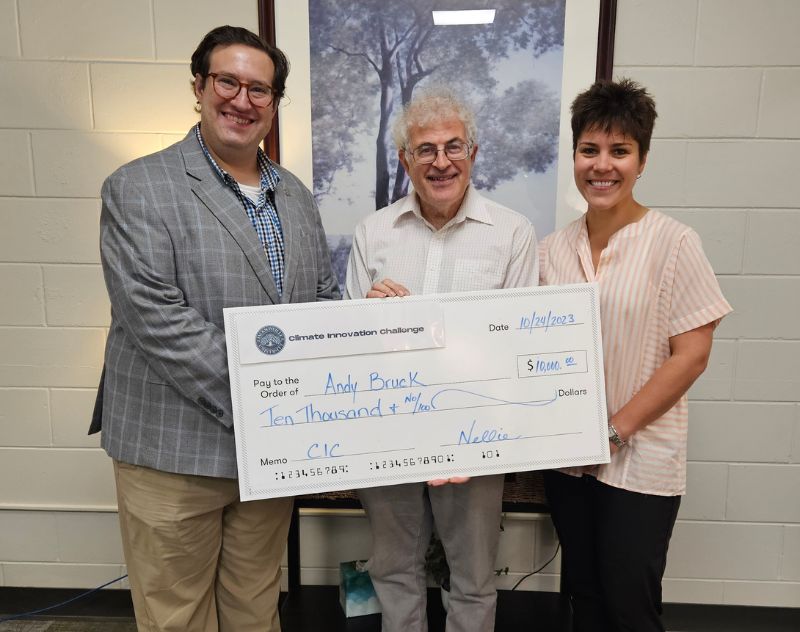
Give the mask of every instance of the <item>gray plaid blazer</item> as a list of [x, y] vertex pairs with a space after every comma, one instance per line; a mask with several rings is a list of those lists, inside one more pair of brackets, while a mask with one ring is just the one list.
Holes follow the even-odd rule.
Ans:
[[229, 307], [339, 299], [339, 288], [331, 270], [330, 257], [316, 204], [310, 192], [289, 172], [277, 166], [281, 179], [274, 196], [285, 238], [285, 275], [283, 296], [279, 298], [266, 256], [240, 201], [213, 171], [192, 130], [185, 139], [164, 150], [122, 166], [105, 181], [102, 190], [100, 254], [111, 305], [112, 318], [105, 354], [105, 366], [91, 431], [102, 427], [101, 443], [111, 458], [168, 472], [231, 478], [237, 476], [231, 402], [222, 309]]

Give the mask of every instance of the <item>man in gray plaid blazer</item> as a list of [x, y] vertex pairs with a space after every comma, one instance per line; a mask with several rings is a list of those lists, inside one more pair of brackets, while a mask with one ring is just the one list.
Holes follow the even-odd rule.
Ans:
[[123, 166], [107, 179], [102, 189], [101, 256], [112, 312], [94, 429], [102, 423], [102, 445], [114, 461], [123, 544], [139, 630], [221, 631], [280, 630], [277, 613], [280, 566], [291, 510], [291, 498], [241, 503], [238, 498], [237, 472], [222, 308], [335, 299], [340, 298], [317, 208], [309, 191], [290, 173], [269, 161], [258, 147], [270, 128], [284, 88], [288, 65], [282, 53], [245, 29], [221, 26], [207, 34], [192, 57], [192, 71], [201, 120], [185, 139], [166, 149]]

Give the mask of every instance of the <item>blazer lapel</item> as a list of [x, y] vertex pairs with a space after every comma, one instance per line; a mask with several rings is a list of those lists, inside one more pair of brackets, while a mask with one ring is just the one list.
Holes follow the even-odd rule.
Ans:
[[275, 192], [275, 203], [280, 219], [284, 240], [284, 272], [282, 302], [290, 302], [291, 293], [296, 279], [299, 260], [299, 246], [302, 242], [302, 236], [298, 227], [300, 223], [296, 217], [296, 200], [284, 184], [279, 183]]
[[280, 299], [265, 252], [240, 202], [232, 190], [222, 184], [204, 154], [192, 130], [181, 146], [187, 173], [194, 181], [190, 186], [200, 200], [226, 229], [241, 248], [259, 281], [273, 303], [279, 303]]

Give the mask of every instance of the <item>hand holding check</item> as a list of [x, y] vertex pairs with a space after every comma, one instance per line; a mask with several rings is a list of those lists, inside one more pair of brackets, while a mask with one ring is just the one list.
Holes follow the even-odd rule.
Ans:
[[381, 281], [376, 281], [367, 293], [366, 298], [376, 298], [399, 297], [408, 296], [411, 294], [409, 290], [402, 285], [387, 278]]

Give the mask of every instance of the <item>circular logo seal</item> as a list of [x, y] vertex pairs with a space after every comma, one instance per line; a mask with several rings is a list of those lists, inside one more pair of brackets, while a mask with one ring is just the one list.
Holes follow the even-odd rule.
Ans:
[[269, 325], [263, 327], [257, 332], [255, 341], [258, 348], [263, 354], [272, 355], [279, 353], [284, 348], [286, 340], [284, 332], [276, 326]]

